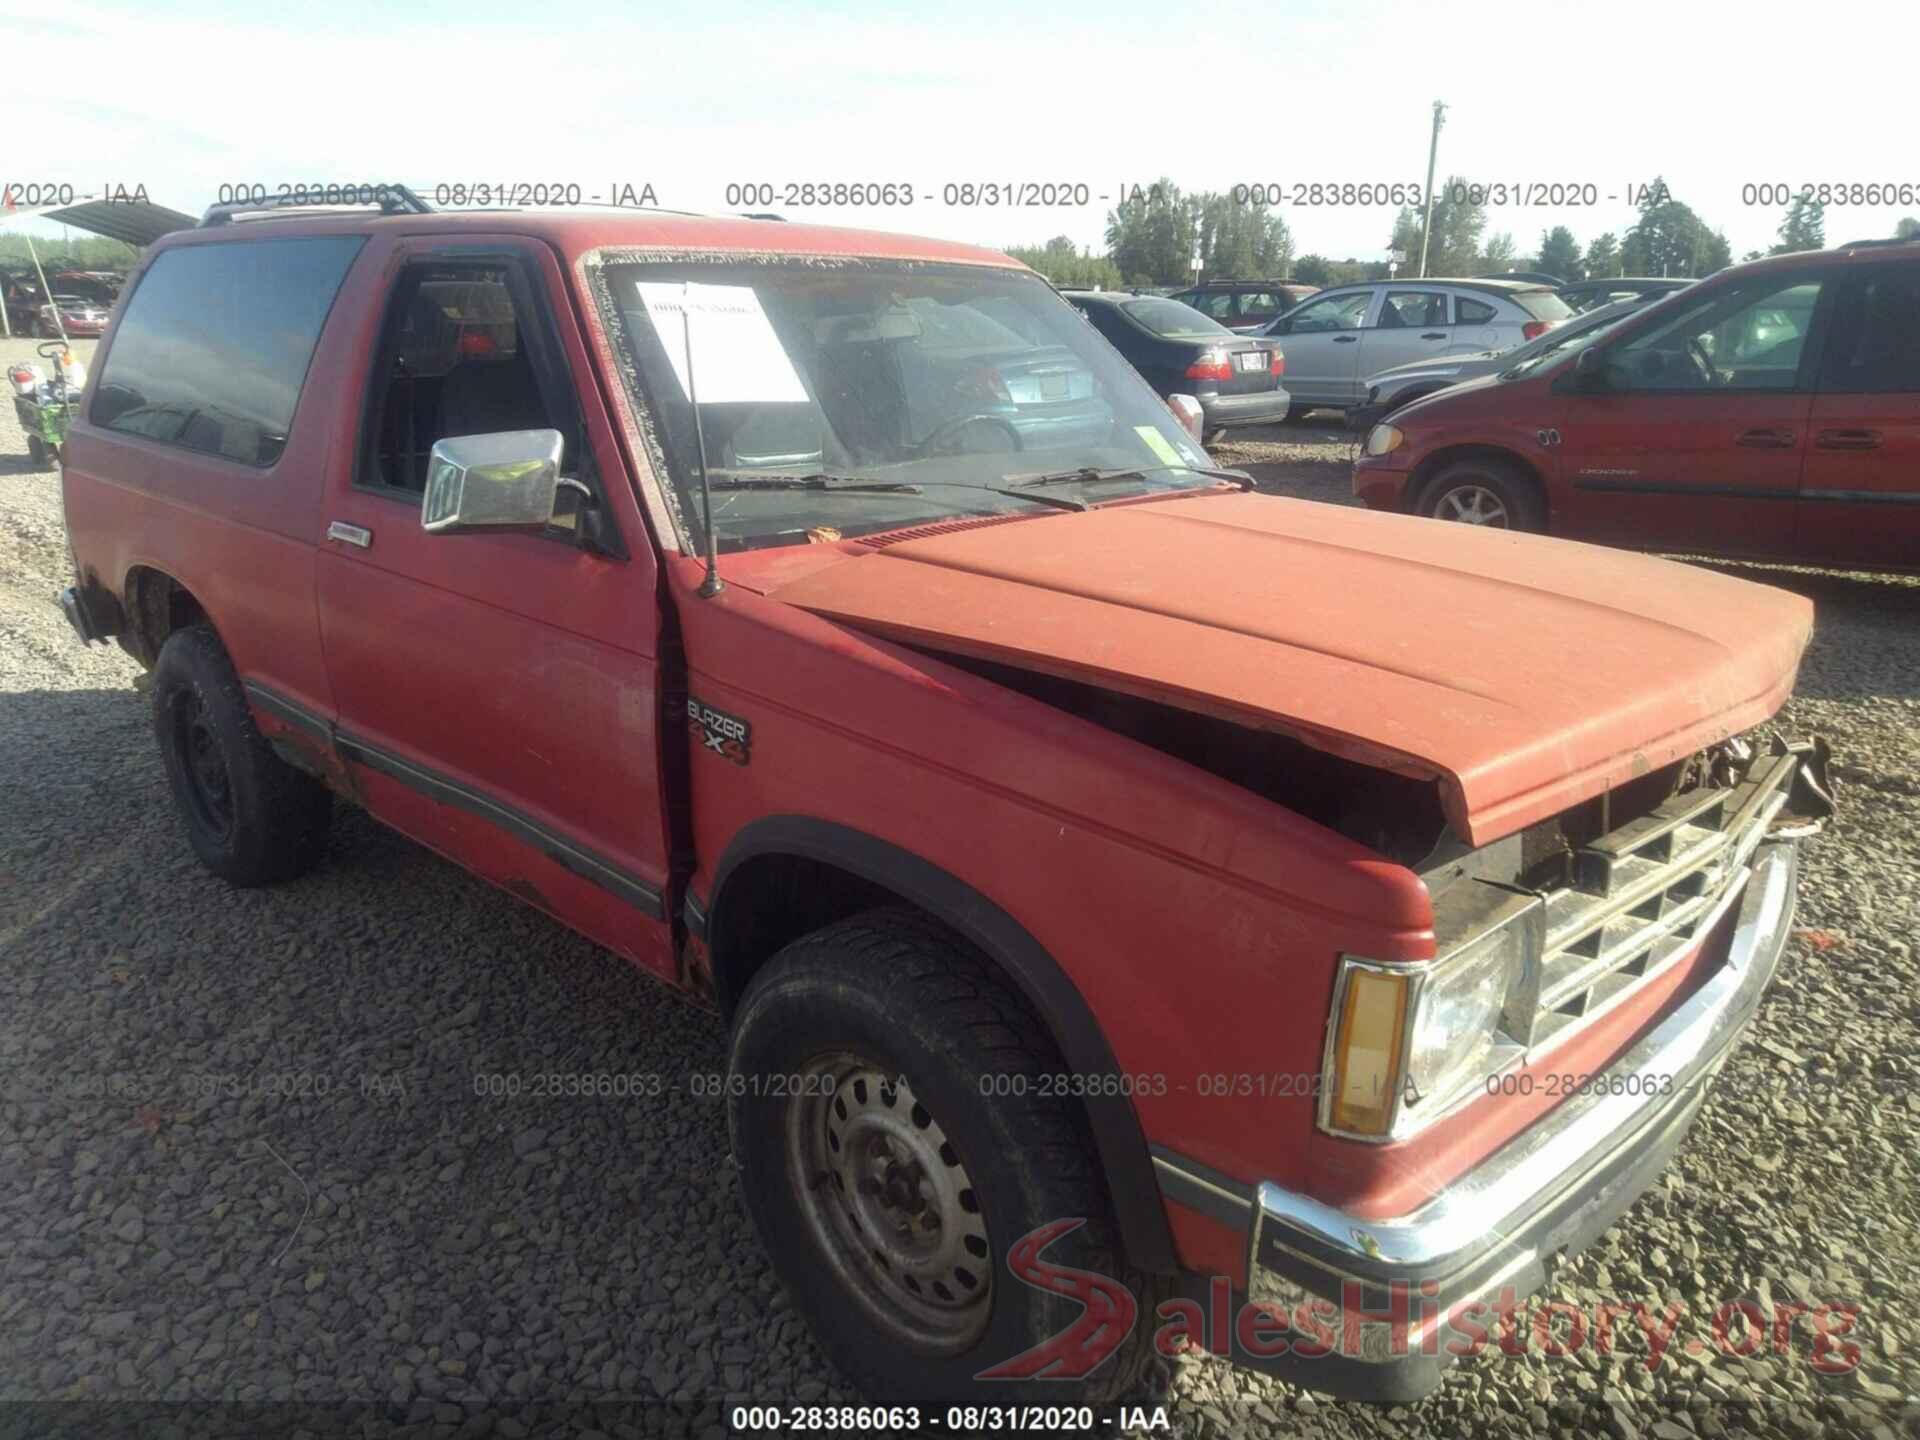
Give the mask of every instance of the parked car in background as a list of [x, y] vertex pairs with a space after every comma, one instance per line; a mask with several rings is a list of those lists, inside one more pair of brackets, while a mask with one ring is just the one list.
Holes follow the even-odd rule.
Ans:
[[1137, 297], [1110, 292], [1070, 291], [1062, 293], [1164, 398], [1177, 394], [1193, 395], [1203, 411], [1203, 439], [1230, 427], [1283, 422], [1293, 403], [1283, 380], [1286, 361], [1278, 342], [1236, 334], [1191, 307], [1169, 297]]
[[1560, 298], [1577, 314], [1628, 298], [1655, 299], [1695, 283], [1690, 277], [1603, 277], [1568, 282], [1559, 286]]
[[1551, 287], [1533, 283], [1471, 279], [1427, 279], [1346, 284], [1321, 291], [1257, 333], [1283, 341], [1296, 415], [1318, 406], [1344, 410], [1365, 402], [1368, 376], [1408, 362], [1505, 349], [1537, 338], [1572, 314]]
[[1383, 371], [1367, 380], [1367, 402], [1346, 413], [1349, 427], [1363, 429], [1412, 402], [1462, 382], [1498, 372], [1557, 351], [1577, 339], [1616, 323], [1649, 302], [1636, 296], [1581, 314], [1527, 343], [1505, 350], [1413, 362]]
[[40, 310], [47, 298], [36, 277], [29, 269], [0, 275], [0, 305], [4, 305], [9, 329], [14, 336], [30, 336], [36, 331]]
[[110, 314], [109, 308], [81, 295], [63, 294], [56, 291], [51, 302], [40, 307], [35, 318], [35, 333], [42, 338], [57, 338], [63, 333], [68, 338], [97, 338], [104, 333]]
[[1245, 332], [1257, 330], [1318, 291], [1319, 287], [1295, 282], [1271, 281], [1219, 280], [1169, 292], [1169, 297], [1193, 307], [1230, 330]]
[[1779, 256], [1722, 271], [1561, 349], [1416, 402], [1369, 430], [1354, 476], [1355, 493], [1375, 508], [1551, 533], [1639, 548], [1872, 568], [1920, 570], [1920, 244], [1908, 243]]

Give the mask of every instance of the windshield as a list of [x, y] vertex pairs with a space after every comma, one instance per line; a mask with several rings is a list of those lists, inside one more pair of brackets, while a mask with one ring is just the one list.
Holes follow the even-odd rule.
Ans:
[[[1030, 274], [979, 267], [836, 260], [824, 263], [610, 263], [595, 270], [596, 292], [638, 409], [652, 418], [646, 432], [656, 467], [668, 477], [680, 522], [697, 547], [705, 545], [698, 477], [703, 442], [718, 546], [723, 550], [830, 540], [952, 517], [1030, 512], [1221, 483], [1198, 472], [1211, 461], [1154, 392], [1070, 305]], [[699, 399], [699, 431], [694, 428], [689, 391]]]
[[1160, 337], [1171, 339], [1209, 339], [1234, 333], [1190, 305], [1171, 298], [1148, 298], [1123, 303], [1121, 307], [1130, 317]]
[[1516, 379], [1531, 373], [1544, 363], [1559, 360], [1578, 353], [1642, 306], [1631, 304], [1601, 316], [1586, 318], [1550, 332], [1510, 352], [1510, 365], [1499, 374], [1502, 380]]

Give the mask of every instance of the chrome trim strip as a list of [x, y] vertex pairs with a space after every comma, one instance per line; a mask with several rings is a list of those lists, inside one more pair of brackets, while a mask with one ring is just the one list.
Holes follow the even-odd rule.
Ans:
[[666, 918], [661, 890], [568, 840], [518, 810], [337, 729], [334, 742], [342, 756], [441, 802], [460, 808], [489, 821], [548, 856], [558, 864], [626, 901], [653, 919]]
[[518, 810], [460, 784], [439, 773], [389, 753], [342, 730], [321, 715], [256, 681], [243, 681], [243, 692], [261, 709], [315, 737], [343, 758], [387, 776], [429, 797], [480, 816], [542, 852], [558, 864], [641, 910], [652, 919], [666, 919], [661, 890], [562, 836]]
[[1263, 1229], [1281, 1227], [1284, 1250], [1314, 1260], [1315, 1269], [1376, 1286], [1399, 1278], [1415, 1282], [1462, 1272], [1513, 1249], [1509, 1235], [1660, 1126], [1694, 1105], [1757, 1007], [1791, 932], [1798, 863], [1797, 848], [1790, 842], [1763, 846], [1749, 882], [1729, 892], [1726, 904], [1744, 896], [1726, 963], [1659, 1025], [1603, 1072], [1606, 1081], [1567, 1101], [1477, 1167], [1444, 1188], [1417, 1211], [1386, 1221], [1357, 1216], [1268, 1182], [1260, 1185], [1248, 1253], [1250, 1267], [1257, 1263]]

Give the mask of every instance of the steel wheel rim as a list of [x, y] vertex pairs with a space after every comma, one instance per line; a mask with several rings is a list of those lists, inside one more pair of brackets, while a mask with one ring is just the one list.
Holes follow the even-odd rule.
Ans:
[[824, 1257], [870, 1317], [896, 1338], [929, 1353], [965, 1350], [984, 1331], [992, 1308], [992, 1251], [977, 1189], [954, 1147], [903, 1078], [890, 1077], [879, 1063], [851, 1052], [837, 1052], [811, 1061], [800, 1074], [788, 1107], [787, 1141], [796, 1202]]
[[1498, 494], [1484, 485], [1469, 483], [1451, 488], [1439, 497], [1435, 509], [1436, 517], [1453, 522], [1499, 528], [1510, 528], [1510, 519], [1506, 505]]
[[232, 781], [206, 707], [198, 692], [185, 688], [174, 695], [169, 706], [174, 749], [182, 771], [189, 802], [201, 826], [215, 836], [224, 839], [233, 827]]

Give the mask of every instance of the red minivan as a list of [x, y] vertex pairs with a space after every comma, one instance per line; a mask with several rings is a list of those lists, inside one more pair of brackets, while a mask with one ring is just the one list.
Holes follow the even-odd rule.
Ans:
[[1786, 255], [1732, 268], [1554, 354], [1416, 403], [1368, 432], [1354, 475], [1354, 492], [1371, 507], [1641, 548], [1880, 569], [1920, 569], [1920, 243], [1865, 242], [1830, 251]]

